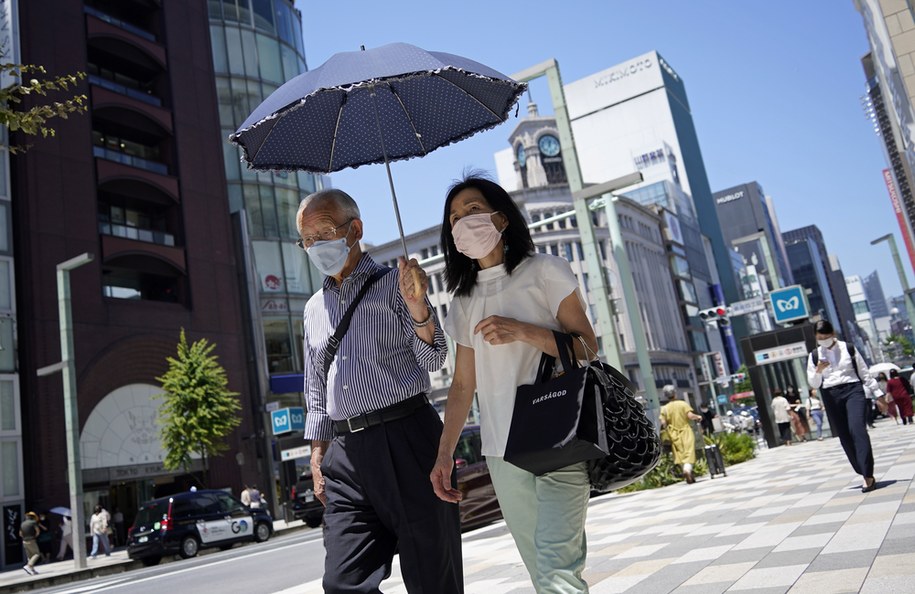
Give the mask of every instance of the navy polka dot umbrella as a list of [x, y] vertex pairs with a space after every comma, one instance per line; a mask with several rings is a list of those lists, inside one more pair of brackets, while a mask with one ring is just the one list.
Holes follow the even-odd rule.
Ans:
[[389, 162], [420, 156], [504, 122], [526, 86], [480, 63], [452, 54], [427, 51], [405, 43], [394, 43], [373, 49], [335, 54], [322, 65], [287, 82], [261, 103], [229, 140], [243, 148], [243, 161], [255, 170], [302, 170], [317, 173], [328, 173], [366, 164], [385, 162], [405, 257], [406, 248]]

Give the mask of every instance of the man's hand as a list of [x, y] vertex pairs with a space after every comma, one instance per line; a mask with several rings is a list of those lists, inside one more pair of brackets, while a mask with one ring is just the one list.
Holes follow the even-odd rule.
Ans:
[[312, 472], [313, 484], [313, 489], [315, 497], [326, 507], [327, 501], [325, 490], [325, 481], [322, 473], [320, 467], [330, 442], [318, 440], [312, 440], [312, 449], [310, 463]]
[[429, 284], [428, 277], [415, 258], [407, 262], [402, 257], [398, 259], [398, 268], [400, 275], [400, 291], [412, 314], [416, 314], [421, 318], [425, 317], [426, 308], [425, 303], [425, 298]]
[[451, 503], [458, 503], [462, 500], [463, 496], [460, 490], [456, 489], [451, 486], [451, 475], [454, 463], [451, 455], [439, 453], [434, 467], [430, 474], [430, 478], [434, 492], [441, 500]]
[[829, 361], [825, 360], [820, 360], [817, 365], [816, 368], [816, 373], [822, 374], [826, 367], [830, 365]]

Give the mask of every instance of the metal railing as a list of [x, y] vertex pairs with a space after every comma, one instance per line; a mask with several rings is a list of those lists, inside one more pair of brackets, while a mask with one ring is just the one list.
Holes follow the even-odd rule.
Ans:
[[157, 40], [155, 35], [139, 27], [116, 18], [90, 6], [85, 6], [83, 11], [103, 21], [130, 32], [153, 42]]
[[93, 156], [98, 157], [139, 168], [164, 175], [168, 175], [168, 168], [165, 164], [138, 157], [103, 147], [95, 146], [93, 149]]
[[138, 100], [148, 104], [160, 107], [162, 106], [162, 100], [158, 97], [110, 80], [97, 75], [91, 74], [87, 77], [90, 83], [112, 91]]

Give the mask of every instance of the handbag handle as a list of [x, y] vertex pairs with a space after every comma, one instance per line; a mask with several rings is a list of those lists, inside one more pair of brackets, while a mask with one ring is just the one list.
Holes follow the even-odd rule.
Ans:
[[[554, 329], [553, 334], [560, 360], [564, 371], [569, 371], [580, 366], [574, 353], [573, 335], [556, 331]], [[537, 383], [545, 383], [551, 379], [555, 367], [556, 357], [543, 352], [538, 369], [537, 376]]]

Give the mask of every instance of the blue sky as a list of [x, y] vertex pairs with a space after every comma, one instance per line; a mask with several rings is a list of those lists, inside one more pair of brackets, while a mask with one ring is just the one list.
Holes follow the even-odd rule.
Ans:
[[[886, 166], [880, 144], [860, 104], [866, 87], [860, 59], [869, 49], [862, 21], [851, 0], [768, 0], [760, 2], [641, 0], [491, 2], [478, 0], [444, 3], [408, 0], [389, 2], [295, 2], [302, 12], [308, 66], [315, 69], [334, 53], [402, 41], [428, 49], [464, 55], [509, 75], [550, 58], [557, 59], [565, 84], [656, 49], [684, 80], [713, 192], [756, 179], [774, 199], [782, 231], [815, 223], [822, 230], [829, 250], [838, 256], [846, 275], [866, 275], [878, 269], [887, 296], [901, 293], [900, 284], [886, 243], [870, 246], [870, 240], [891, 232], [896, 235], [910, 280], [912, 268], [906, 257], [881, 171]], [[469, 166], [494, 171], [493, 153], [507, 147], [507, 137], [517, 120], [511, 119], [506, 124], [418, 159], [391, 164], [405, 230], [408, 234], [440, 222], [444, 193], [450, 182]], [[333, 185], [351, 193], [363, 209], [367, 241], [378, 244], [396, 239], [396, 227], [384, 167], [379, 164], [333, 174]], [[530, 89], [543, 114], [550, 112], [547, 85], [536, 80]]]

